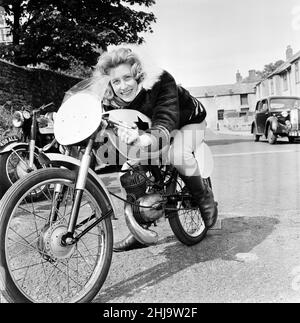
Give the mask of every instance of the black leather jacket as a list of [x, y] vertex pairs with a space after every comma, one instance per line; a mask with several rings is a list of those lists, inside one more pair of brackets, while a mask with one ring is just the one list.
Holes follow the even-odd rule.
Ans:
[[[154, 83], [153, 87], [147, 90], [142, 89], [136, 97], [125, 109], [134, 109], [141, 112], [150, 118], [152, 122], [152, 126], [149, 132], [153, 129], [157, 130], [166, 130], [170, 134], [174, 129], [179, 129], [185, 125], [195, 123], [200, 123], [206, 118], [206, 111], [202, 104], [185, 89], [177, 84], [171, 74], [164, 70], [158, 81]], [[110, 107], [106, 107], [107, 110], [113, 109]]]

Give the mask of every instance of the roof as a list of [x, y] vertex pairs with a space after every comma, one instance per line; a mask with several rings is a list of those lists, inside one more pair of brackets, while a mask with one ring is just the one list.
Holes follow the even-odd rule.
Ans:
[[257, 83], [257, 82], [251, 83], [253, 82], [249, 83], [239, 83], [231, 84], [217, 85], [209, 86], [189, 87], [187, 88], [193, 96], [198, 97], [212, 97], [216, 96], [235, 95], [253, 93], [254, 95], [255, 91], [255, 87]]
[[280, 74], [285, 71], [291, 67], [292, 63], [299, 59], [300, 59], [300, 51], [296, 52], [291, 58], [286, 61], [281, 65], [266, 78], [260, 82], [258, 84], [262, 82], [267, 79], [268, 79], [273, 76], [276, 75]]
[[269, 95], [271, 96], [267, 96], [259, 99], [259, 101], [265, 100], [268, 99], [266, 100], [277, 99], [300, 99], [300, 97], [296, 96], [292, 95], [294, 96], [282, 95], [284, 96], [274, 95]]

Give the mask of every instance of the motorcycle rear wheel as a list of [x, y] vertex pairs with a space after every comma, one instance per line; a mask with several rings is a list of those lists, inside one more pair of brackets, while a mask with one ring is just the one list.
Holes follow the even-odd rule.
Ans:
[[[97, 294], [105, 281], [110, 267], [112, 256], [113, 235], [111, 218], [107, 217], [97, 224], [74, 244], [70, 246], [61, 244], [61, 236], [66, 233], [72, 205], [76, 174], [70, 170], [54, 168], [48, 168], [35, 171], [17, 182], [7, 191], [0, 203], [0, 252], [1, 280], [4, 287], [3, 295], [10, 302], [26, 302], [59, 303], [90, 302]], [[110, 205], [103, 193], [92, 180], [88, 178], [81, 203], [75, 232], [75, 236], [84, 230], [86, 226], [110, 210]], [[56, 184], [61, 184], [64, 189], [61, 202], [56, 206], [58, 217], [55, 222], [49, 223], [49, 216], [53, 201]], [[30, 193], [40, 186], [48, 188], [43, 191], [44, 199], [30, 202]]]
[[[177, 202], [177, 204], [172, 206], [178, 209], [175, 211], [171, 211], [168, 215], [168, 220], [171, 228], [176, 237], [180, 241], [184, 244], [189, 246], [194, 245], [202, 241], [205, 237], [207, 233], [208, 229], [205, 224], [201, 215], [199, 208], [192, 203], [192, 196], [190, 200], [184, 200]], [[188, 192], [185, 187], [183, 182], [178, 175], [177, 180], [172, 183], [170, 189], [169, 187], [170, 192], [174, 193], [186, 195]], [[204, 179], [206, 183], [211, 189], [211, 178]]]

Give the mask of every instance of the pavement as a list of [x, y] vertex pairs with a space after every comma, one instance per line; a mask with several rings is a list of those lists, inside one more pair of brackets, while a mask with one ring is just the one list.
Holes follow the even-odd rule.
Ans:
[[252, 137], [252, 135], [250, 131], [245, 131], [231, 130], [224, 128], [225, 129], [216, 130], [209, 128], [207, 128], [206, 132], [209, 134], [213, 133], [215, 135], [228, 135], [239, 136]]
[[[276, 146], [269, 145], [265, 139], [254, 143], [252, 136], [228, 131], [224, 133], [208, 129], [205, 140], [212, 150], [215, 165], [212, 179], [215, 197], [219, 204], [219, 222], [217, 227], [207, 233], [207, 237], [199, 244], [188, 247], [180, 243], [174, 236], [167, 221], [159, 223], [154, 229], [158, 234], [159, 240], [157, 244], [144, 249], [129, 251], [125, 253], [115, 253], [109, 275], [99, 296], [95, 301], [104, 303], [114, 302], [123, 303], [166, 302], [175, 304], [179, 301], [194, 303], [240, 303], [291, 302], [300, 303], [300, 263], [299, 240], [300, 225], [299, 218], [300, 174], [299, 170], [300, 144], [290, 144], [285, 140], [280, 140]], [[117, 214], [118, 220], [113, 221], [115, 240], [122, 239], [128, 232], [124, 219], [121, 202], [117, 203], [119, 208]], [[106, 183], [112, 185], [113, 181]]]

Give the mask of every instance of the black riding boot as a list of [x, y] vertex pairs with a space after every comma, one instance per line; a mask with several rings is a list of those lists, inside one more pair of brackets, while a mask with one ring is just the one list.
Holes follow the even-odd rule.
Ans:
[[141, 243], [130, 233], [129, 235], [122, 240], [118, 242], [113, 245], [113, 251], [118, 252], [127, 251], [131, 250], [136, 249], [147, 247], [148, 246]]
[[217, 202], [214, 201], [214, 196], [212, 191], [210, 187], [206, 185], [200, 175], [198, 176], [186, 176], [180, 175], [185, 184], [193, 198], [194, 202], [198, 205], [202, 216], [204, 221], [207, 228], [211, 228], [216, 222], [218, 213], [217, 206]]

